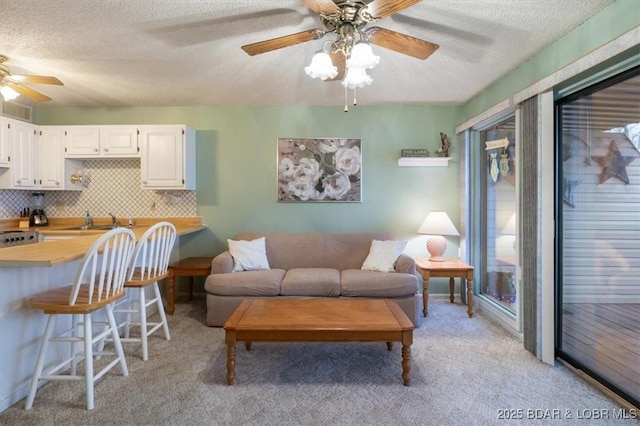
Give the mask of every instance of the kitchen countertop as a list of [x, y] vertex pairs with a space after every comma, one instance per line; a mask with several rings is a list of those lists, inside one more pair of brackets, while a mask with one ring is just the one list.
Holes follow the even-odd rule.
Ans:
[[[0, 248], [0, 267], [49, 267], [81, 259], [99, 235], [103, 234], [106, 230], [70, 230], [69, 227], [82, 225], [82, 219], [74, 219], [54, 220], [50, 219], [50, 225], [46, 227], [33, 227], [28, 230], [35, 230], [44, 235], [77, 235], [77, 237], [9, 247]], [[176, 226], [178, 237], [206, 229], [200, 217], [180, 218], [156, 218], [136, 219], [134, 226], [130, 228], [135, 234], [139, 239], [151, 224], [164, 220], [171, 222]], [[2, 230], [11, 230], [15, 229], [26, 230], [28, 228], [18, 228], [11, 225], [4, 226]], [[97, 225], [105, 225], [111, 222], [93, 222]]]

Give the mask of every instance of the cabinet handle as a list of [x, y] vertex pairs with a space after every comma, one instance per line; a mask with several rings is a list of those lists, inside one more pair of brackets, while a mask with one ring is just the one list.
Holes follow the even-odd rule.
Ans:
[[99, 150], [96, 148], [93, 149], [94, 152], [98, 152]]
[[142, 181], [142, 183], [146, 185], [147, 183], [147, 181]]
[[108, 152], [108, 148], [104, 148], [104, 150], [103, 148], [104, 152]]

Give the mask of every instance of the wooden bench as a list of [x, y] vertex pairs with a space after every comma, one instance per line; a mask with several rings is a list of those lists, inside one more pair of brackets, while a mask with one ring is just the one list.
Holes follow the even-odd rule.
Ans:
[[193, 294], [193, 276], [209, 276], [211, 269], [211, 265], [213, 257], [187, 257], [169, 266], [168, 271], [168, 308], [167, 310], [170, 315], [173, 315], [175, 310], [175, 277], [189, 277], [189, 300], [192, 300]]

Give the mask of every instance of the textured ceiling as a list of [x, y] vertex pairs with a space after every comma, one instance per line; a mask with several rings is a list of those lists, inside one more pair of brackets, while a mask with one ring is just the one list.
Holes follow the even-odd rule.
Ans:
[[[310, 78], [302, 71], [326, 38], [251, 57], [241, 50], [239, 46], [323, 26], [318, 17], [298, 0], [0, 0], [0, 53], [9, 57], [8, 64], [13, 74], [54, 75], [65, 83], [62, 87], [34, 84], [28, 86], [53, 98], [46, 106], [298, 105], [334, 105], [343, 103], [344, 90], [338, 81], [329, 83]], [[615, 0], [425, 0], [397, 14], [379, 21], [375, 25], [439, 44], [440, 48], [424, 62], [374, 45], [374, 52], [381, 57], [380, 64], [369, 73], [375, 79], [371, 86], [358, 90], [359, 104], [420, 103], [457, 103], [467, 101], [484, 88], [611, 4]], [[16, 102], [32, 105], [22, 95]]]

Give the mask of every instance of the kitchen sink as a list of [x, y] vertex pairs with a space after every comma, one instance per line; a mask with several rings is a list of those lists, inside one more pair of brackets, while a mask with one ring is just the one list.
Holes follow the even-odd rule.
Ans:
[[[87, 230], [104, 230], [106, 231], [120, 227], [120, 225], [81, 225], [83, 226], [78, 226], [66, 228], [58, 228], [61, 230], [76, 230], [80, 231]], [[135, 228], [138, 226], [133, 225], [131, 226], [126, 226], [126, 228]]]

